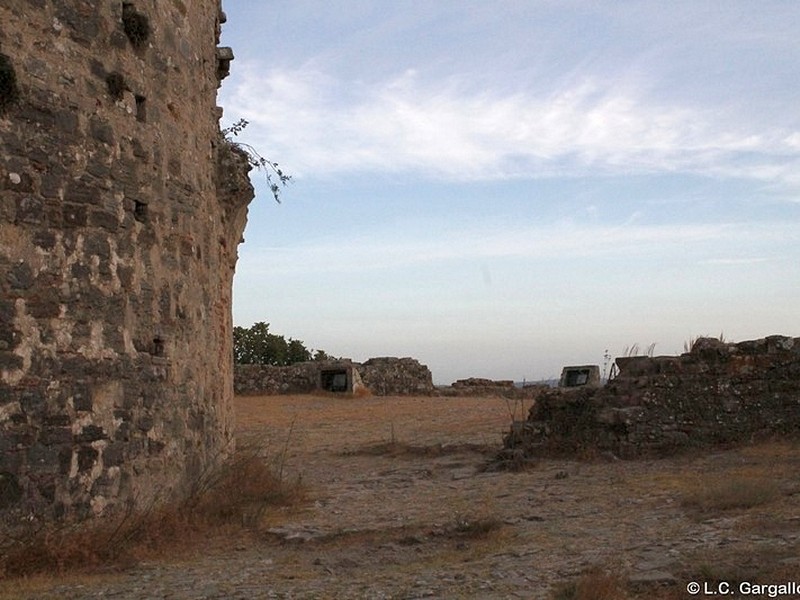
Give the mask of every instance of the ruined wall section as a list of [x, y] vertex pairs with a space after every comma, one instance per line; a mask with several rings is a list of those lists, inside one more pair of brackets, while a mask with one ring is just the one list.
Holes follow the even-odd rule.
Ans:
[[0, 7], [0, 51], [4, 72], [12, 72], [16, 97], [0, 106], [0, 509], [4, 516], [80, 517], [102, 513], [107, 506], [132, 501], [145, 505], [153, 498], [178, 493], [197, 473], [224, 455], [232, 437], [231, 280], [252, 190], [246, 176], [247, 160], [220, 139], [215, 93], [228, 62], [219, 60], [217, 45], [222, 14], [218, 0], [155, 0], [92, 2], [85, 0], [5, 0]]
[[763, 339], [730, 344], [709, 338], [699, 338], [690, 352], [679, 356], [618, 358], [619, 375], [602, 388], [570, 388], [545, 392], [536, 399], [527, 420], [515, 423], [506, 439], [504, 456], [574, 455], [593, 450], [609, 451], [620, 457], [664, 455], [686, 448], [742, 443], [761, 436], [797, 433], [800, 429], [800, 338], [772, 336]]
[[379, 357], [368, 359], [358, 368], [363, 384], [375, 394], [383, 396], [392, 395], [432, 395], [435, 389], [432, 380], [432, 374], [429, 368], [412, 357]]
[[253, 396], [262, 396], [288, 394], [305, 394], [320, 390], [321, 370], [321, 365], [314, 361], [308, 361], [286, 366], [278, 366], [255, 364], [235, 364], [234, 390], [236, 395]]
[[428, 367], [411, 358], [382, 357], [370, 359], [363, 363], [353, 363], [349, 361], [310, 361], [282, 367], [266, 365], [235, 365], [235, 393], [241, 395], [272, 395], [310, 393], [320, 389], [320, 374], [322, 370], [332, 368], [345, 363], [353, 366], [359, 375], [362, 383], [372, 394], [380, 396], [399, 395], [432, 395], [435, 389], [432, 382], [432, 375]]

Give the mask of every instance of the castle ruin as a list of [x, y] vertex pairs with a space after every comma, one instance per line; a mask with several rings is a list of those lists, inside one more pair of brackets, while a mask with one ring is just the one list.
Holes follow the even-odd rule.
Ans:
[[800, 429], [800, 338], [774, 335], [762, 339], [728, 343], [712, 338], [698, 338], [689, 351], [679, 356], [629, 356], [617, 358], [618, 375], [604, 386], [579, 386], [541, 391], [531, 408], [527, 420], [515, 422], [506, 438], [501, 460], [515, 461], [538, 456], [576, 456], [602, 452], [625, 458], [669, 455], [679, 451], [740, 444], [777, 435], [796, 435]]
[[216, 93], [233, 57], [229, 48], [218, 48], [220, 27], [225, 18], [218, 0], [5, 0], [0, 6], [0, 515], [8, 519], [84, 518], [113, 510], [116, 506], [143, 505], [180, 493], [197, 475], [223, 458], [232, 445], [232, 361], [231, 284], [251, 197], [247, 157], [221, 137]]

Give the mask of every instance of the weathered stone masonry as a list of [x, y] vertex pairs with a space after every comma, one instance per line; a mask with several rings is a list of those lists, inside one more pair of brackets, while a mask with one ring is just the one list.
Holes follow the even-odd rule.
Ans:
[[231, 59], [230, 50], [217, 48], [223, 15], [218, 0], [4, 0], [0, 6], [0, 383], [0, 516], [82, 517], [103, 512], [111, 505], [149, 500], [180, 491], [200, 471], [220, 459], [230, 447], [232, 433], [231, 282], [252, 189], [247, 178], [247, 160], [221, 139], [215, 93]]
[[623, 458], [652, 455], [665, 455], [680, 449], [747, 442], [756, 437], [778, 434], [796, 434], [800, 429], [800, 338], [773, 336], [731, 345], [712, 338], [699, 338], [688, 354], [650, 358], [646, 356], [618, 358], [619, 375], [602, 388], [579, 388], [547, 391], [538, 396], [527, 420], [515, 423], [506, 439], [504, 456], [511, 459], [548, 454], [572, 455], [592, 449], [612, 452]]
[[264, 365], [236, 365], [234, 381], [236, 393], [242, 395], [270, 395], [308, 393], [320, 390], [322, 386], [321, 373], [326, 370], [345, 366], [354, 369], [358, 373], [360, 382], [372, 393], [379, 396], [398, 395], [432, 395], [435, 391], [430, 370], [413, 358], [381, 357], [370, 359], [360, 364], [348, 360], [340, 361], [310, 361], [283, 367]]

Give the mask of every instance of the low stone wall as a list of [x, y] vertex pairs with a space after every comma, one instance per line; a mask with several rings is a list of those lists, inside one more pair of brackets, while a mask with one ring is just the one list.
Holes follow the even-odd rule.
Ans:
[[493, 380], [475, 377], [455, 381], [449, 387], [441, 387], [437, 389], [437, 395], [448, 397], [500, 397], [512, 399], [534, 399], [550, 386], [535, 384], [528, 385], [518, 388], [512, 380]]
[[313, 362], [304, 362], [288, 366], [280, 367], [268, 365], [259, 365], [251, 364], [234, 366], [234, 394], [239, 395], [271, 395], [309, 393], [319, 388], [320, 376], [320, 365]]
[[273, 395], [303, 393], [310, 393], [320, 389], [320, 374], [322, 370], [347, 365], [352, 366], [360, 377], [362, 383], [372, 393], [379, 396], [398, 395], [431, 395], [434, 391], [431, 372], [428, 367], [411, 358], [382, 357], [370, 359], [362, 364], [349, 361], [311, 361], [284, 367], [278, 367], [266, 365], [236, 365], [234, 371], [234, 387], [236, 395]]
[[509, 458], [543, 455], [572, 455], [589, 450], [609, 451], [622, 458], [669, 454], [683, 448], [746, 442], [755, 437], [799, 432], [800, 428], [800, 338], [772, 336], [764, 339], [729, 344], [710, 338], [700, 338], [689, 353], [673, 357], [628, 357], [616, 359], [619, 374], [604, 387], [551, 390], [540, 394], [526, 421], [514, 423], [505, 441], [504, 455]]

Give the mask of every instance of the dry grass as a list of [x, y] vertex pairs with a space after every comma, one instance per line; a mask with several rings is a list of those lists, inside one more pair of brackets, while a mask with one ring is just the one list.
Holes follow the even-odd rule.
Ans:
[[[52, 576], [48, 574], [20, 578], [10, 581], [0, 581], [0, 600], [19, 600], [23, 599], [30, 600], [46, 597], [48, 592], [52, 589], [54, 581]], [[78, 589], [86, 583], [86, 576], [82, 574], [65, 575], [58, 577], [58, 584], [66, 588]], [[118, 575], [112, 574], [92, 576], [92, 580], [96, 583], [113, 582]], [[72, 597], [66, 595], [65, 600]]]
[[435, 457], [455, 454], [472, 453], [490, 454], [497, 449], [485, 444], [468, 442], [449, 444], [415, 445], [395, 440], [391, 441], [368, 444], [354, 450], [347, 450], [341, 453], [345, 456], [384, 456], [395, 458]]
[[796, 559], [799, 548], [796, 543], [792, 545], [775, 544], [764, 544], [754, 547], [750, 544], [734, 544], [728, 546], [699, 551], [695, 555], [686, 556], [682, 576], [683, 580], [707, 581], [713, 586], [720, 582], [726, 582], [734, 589], [743, 581], [766, 583], [771, 582], [778, 583], [796, 579]]
[[[237, 397], [235, 407], [238, 434], [245, 436], [254, 431], [267, 438], [282, 439], [293, 420], [297, 419], [292, 450], [299, 454], [326, 451], [356, 450], [365, 446], [385, 441], [400, 440], [410, 445], [421, 446], [450, 445], [464, 442], [483, 443], [498, 448], [502, 445], [502, 438], [508, 430], [508, 415], [505, 399], [466, 397], [445, 398], [433, 397], [373, 397], [357, 398], [340, 394], [299, 396], [267, 396]], [[475, 431], [491, 433], [476, 440]], [[436, 415], [433, 427], [432, 415]]]
[[699, 471], [695, 461], [686, 457], [677, 457], [671, 466], [641, 477], [627, 476], [627, 486], [642, 493], [663, 492], [672, 495], [678, 503], [696, 517], [707, 518], [731, 511], [747, 511], [745, 516], [750, 517], [754, 528], [758, 521], [770, 521], [754, 509], [771, 506], [800, 492], [796, 474], [800, 463], [797, 442], [771, 440], [727, 451], [718, 455], [716, 459], [704, 459], [705, 464]]
[[759, 476], [741, 476], [720, 476], [708, 477], [697, 480], [689, 490], [682, 497], [682, 505], [702, 515], [707, 515], [735, 509], [748, 509], [771, 502], [780, 496], [780, 488], [775, 480]]
[[71, 572], [90, 572], [119, 570], [146, 558], [162, 557], [177, 550], [186, 551], [233, 529], [243, 530], [257, 528], [268, 511], [274, 507], [296, 505], [304, 500], [304, 489], [298, 482], [290, 483], [279, 477], [266, 461], [260, 448], [250, 446], [241, 449], [228, 461], [198, 478], [187, 498], [176, 504], [156, 504], [141, 512], [128, 511], [124, 514], [83, 524], [51, 525], [7, 543], [0, 559], [0, 578], [26, 577], [37, 574], [60, 575]]
[[627, 579], [618, 567], [602, 567], [596, 566], [586, 571], [575, 580], [562, 584], [555, 589], [552, 596], [553, 600], [623, 600], [629, 597], [626, 584]]

